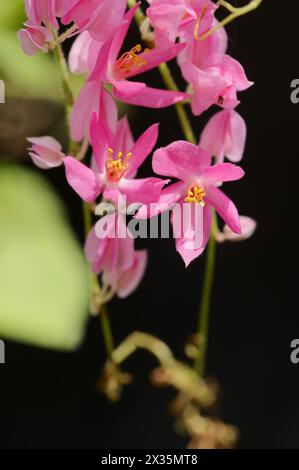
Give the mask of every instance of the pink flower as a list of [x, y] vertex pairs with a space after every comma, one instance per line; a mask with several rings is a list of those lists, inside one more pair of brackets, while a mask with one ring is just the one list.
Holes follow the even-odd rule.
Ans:
[[162, 188], [168, 182], [157, 178], [134, 179], [137, 170], [152, 150], [157, 140], [158, 134], [158, 125], [154, 124], [143, 133], [134, 144], [127, 120], [123, 119], [119, 121], [115, 134], [110, 130], [103, 120], [97, 118], [94, 112], [91, 121], [90, 133], [94, 154], [94, 169], [89, 168], [72, 157], [66, 157], [64, 161], [68, 183], [79, 195], [84, 201], [93, 202], [102, 192], [104, 198], [116, 203], [125, 195], [127, 204], [136, 203], [147, 204], [158, 200]]
[[[77, 4], [79, 0], [56, 0], [55, 8], [55, 12], [56, 16], [60, 18], [67, 14], [70, 10], [71, 9]], [[72, 19], [70, 22], [73, 21]]]
[[[111, 84], [113, 96], [122, 101], [131, 104], [154, 108], [160, 108], [169, 106], [190, 96], [185, 93], [157, 89], [146, 86], [144, 82], [130, 81], [128, 80], [153, 68], [166, 61], [173, 59], [185, 46], [181, 44], [176, 44], [165, 50], [154, 49], [149, 51], [142, 52], [140, 45], [135, 46], [129, 51], [118, 57], [124, 41], [138, 5], [132, 9], [125, 15], [125, 20], [118, 29], [112, 41], [104, 43], [98, 54], [95, 67], [86, 84], [83, 88], [78, 98], [80, 105], [76, 103], [72, 115], [72, 128], [77, 127], [76, 124], [82, 112], [88, 117], [91, 113], [90, 98], [91, 90], [100, 90], [104, 84]], [[101, 113], [100, 109], [95, 109], [99, 115]], [[79, 133], [73, 132], [77, 138]], [[81, 97], [88, 97], [86, 100]], [[98, 91], [97, 96], [101, 93]]]
[[253, 83], [248, 81], [243, 68], [236, 60], [227, 55], [219, 54], [215, 54], [205, 59], [199, 68], [196, 64], [190, 62], [186, 62], [181, 65], [181, 69], [184, 77], [192, 86], [193, 90], [193, 94], [191, 104], [193, 113], [197, 116], [214, 104], [218, 105], [224, 108], [235, 108], [239, 103], [237, 96], [237, 92], [247, 90]]
[[148, 0], [150, 7], [146, 9], [146, 14], [150, 22], [151, 27], [154, 29], [155, 37], [155, 42], [158, 47], [169, 47], [170, 43], [175, 43], [176, 39], [178, 35], [179, 27], [184, 17], [186, 10], [186, 0]]
[[56, 17], [56, 12], [57, 0], [25, 0], [25, 6], [28, 17], [31, 22], [36, 25], [43, 25], [47, 27], [51, 25], [56, 29], [58, 29], [58, 23]]
[[34, 55], [41, 50], [44, 53], [48, 52], [49, 48], [49, 43], [53, 40], [53, 36], [51, 32], [45, 27], [40, 25], [32, 24], [28, 22], [23, 25], [27, 27], [18, 31], [18, 36], [22, 47], [24, 52], [29, 56]]
[[114, 35], [116, 30], [120, 25], [123, 19], [127, 3], [127, 0], [118, 0], [114, 1], [108, 0], [77, 0], [73, 7], [62, 17], [62, 24], [68, 24], [73, 21], [78, 27], [79, 31], [88, 31], [92, 37], [101, 42], [106, 42], [110, 37]]
[[159, 47], [167, 47], [170, 43], [174, 43], [179, 36], [183, 41], [190, 42], [194, 37], [207, 31], [211, 27], [214, 20], [214, 12], [218, 7], [210, 0], [195, 0], [191, 2], [188, 0], [148, 0], [150, 7], [145, 11], [149, 19], [151, 27], [154, 29], [155, 41]]
[[106, 123], [112, 131], [115, 131], [117, 122], [117, 107], [113, 98], [104, 88], [100, 86], [98, 82], [87, 82], [81, 91], [75, 102], [71, 115], [70, 122], [71, 136], [74, 141], [79, 141], [89, 134], [90, 123], [93, 112], [96, 112]]
[[216, 234], [216, 239], [218, 243], [222, 243], [226, 241], [237, 242], [245, 240], [249, 238], [253, 235], [256, 230], [257, 226], [257, 222], [253, 219], [249, 217], [244, 216], [240, 216], [241, 230], [241, 234], [237, 234], [231, 231], [231, 229], [226, 225], [224, 226], [223, 231]]
[[59, 24], [57, 18], [66, 12], [77, 0], [25, 0], [25, 6], [28, 19], [24, 24], [25, 28], [22, 29], [17, 33], [24, 51], [27, 55], [33, 55], [40, 51], [40, 50], [45, 53], [49, 51], [49, 44], [54, 41], [52, 30], [53, 28], [57, 30], [59, 28]]
[[199, 144], [199, 147], [216, 157], [218, 163], [223, 162], [225, 156], [232, 162], [238, 162], [242, 159], [244, 151], [246, 139], [246, 125], [244, 120], [235, 110], [229, 109], [217, 113], [211, 118], [202, 132]]
[[50, 169], [62, 165], [65, 156], [62, 152], [62, 149], [60, 144], [57, 140], [52, 137], [48, 136], [42, 137], [32, 137], [27, 139], [32, 145], [29, 149], [29, 155], [32, 159], [36, 166], [42, 169]]
[[69, 65], [70, 69], [73, 74], [86, 74], [90, 72], [93, 68], [95, 64], [94, 59], [98, 54], [103, 44], [103, 43], [96, 40], [90, 35], [88, 31], [85, 31], [78, 35], [71, 48], [69, 55]]
[[[135, 290], [141, 281], [145, 271], [147, 262], [147, 255], [146, 251], [135, 251], [133, 238], [128, 235], [124, 217], [113, 214], [104, 217], [93, 227], [86, 241], [85, 250], [86, 257], [91, 264], [92, 271], [96, 274], [102, 274], [103, 287], [106, 291], [110, 289], [121, 298], [125, 298]], [[106, 226], [105, 233], [101, 234], [101, 238], [97, 237], [98, 230], [96, 230], [98, 223], [102, 227]], [[118, 230], [127, 235], [122, 238], [118, 236]]]
[[[216, 210], [234, 233], [241, 234], [241, 227], [238, 212], [234, 204], [218, 187], [221, 182], [238, 180], [244, 176], [244, 170], [230, 163], [222, 163], [211, 166], [211, 156], [199, 147], [184, 141], [178, 141], [156, 151], [153, 157], [153, 169], [157, 174], [171, 177], [180, 180], [163, 191], [160, 200], [161, 207], [166, 204], [169, 208], [176, 203], [180, 204], [182, 213], [184, 204], [191, 204], [192, 212], [186, 227], [185, 223], [182, 235], [176, 239], [176, 250], [181, 254], [186, 266], [203, 252], [210, 235], [212, 215], [212, 207]], [[192, 248], [192, 242], [197, 235], [195, 231], [196, 217], [199, 212], [202, 220], [201, 246]], [[159, 204], [157, 210], [159, 213]]]

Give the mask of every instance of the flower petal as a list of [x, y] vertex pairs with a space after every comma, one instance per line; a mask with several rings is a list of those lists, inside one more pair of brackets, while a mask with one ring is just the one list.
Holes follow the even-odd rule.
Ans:
[[117, 153], [121, 151], [125, 154], [126, 154], [130, 151], [131, 151], [134, 144], [134, 142], [127, 116], [125, 116], [120, 120], [118, 122], [116, 132], [115, 141], [113, 149], [115, 153]]
[[240, 219], [237, 208], [231, 200], [218, 188], [212, 186], [207, 188], [206, 192], [207, 192], [205, 199], [208, 202], [213, 206], [232, 231], [238, 234], [241, 234], [241, 230]]
[[129, 166], [126, 172], [126, 177], [128, 178], [132, 177], [153, 149], [157, 141], [158, 137], [159, 128], [159, 124], [154, 124], [146, 130], [139, 138], [133, 146], [130, 151], [131, 151], [132, 155], [129, 160]]
[[95, 172], [74, 158], [69, 156], [64, 158], [64, 162], [66, 173], [66, 177], [69, 184], [80, 197], [85, 201], [90, 203], [95, 201], [101, 192], [99, 180]]
[[135, 252], [133, 265], [127, 270], [121, 272], [118, 279], [116, 291], [119, 298], [125, 298], [129, 296], [134, 290], [136, 290], [142, 279], [144, 275], [146, 269], [147, 263], [148, 258], [146, 250], [145, 250]]
[[144, 83], [138, 82], [132, 82], [123, 80], [117, 82], [113, 80], [113, 95], [119, 100], [129, 104], [147, 107], [150, 108], [161, 108], [173, 105], [174, 104], [190, 97], [187, 93], [158, 89], [146, 86]]
[[101, 86], [96, 82], [87, 82], [81, 90], [79, 95], [76, 100], [71, 114], [70, 122], [71, 130], [71, 134], [72, 140], [76, 141], [80, 141], [84, 136], [88, 134], [90, 121], [93, 110], [99, 113], [100, 104]]
[[221, 243], [225, 241], [237, 242], [245, 240], [249, 238], [253, 235], [255, 231], [257, 226], [257, 222], [253, 219], [249, 217], [244, 216], [240, 216], [241, 230], [241, 234], [239, 235], [231, 231], [231, 230], [226, 224], [224, 227], [222, 232], [218, 232], [216, 236], [217, 242]]
[[[176, 248], [184, 261], [186, 267], [188, 267], [191, 262], [203, 253], [210, 236], [212, 217], [212, 212], [211, 207], [207, 202], [204, 208], [198, 205], [190, 204], [181, 202], [180, 220], [176, 221], [177, 215], [175, 211], [172, 216], [172, 221], [174, 233], [176, 240]], [[186, 211], [186, 215], [184, 217], [184, 211]]]
[[158, 201], [149, 205], [143, 205], [138, 211], [135, 216], [135, 218], [140, 219], [144, 219], [153, 217], [163, 212], [168, 210], [176, 203], [181, 200], [184, 195], [186, 194], [188, 186], [184, 183], [178, 182], [169, 186], [162, 190], [161, 194]]
[[176, 141], [166, 147], [158, 149], [154, 154], [153, 159], [153, 168], [154, 172], [160, 175], [173, 177], [186, 182], [192, 182], [196, 176], [199, 176], [205, 168], [206, 169], [211, 163], [211, 158], [209, 154], [196, 145], [183, 141]]
[[50, 169], [62, 165], [64, 156], [60, 143], [57, 140], [50, 136], [44, 136], [42, 137], [31, 137], [26, 139], [33, 145], [29, 149], [29, 155], [32, 159], [36, 166], [42, 169]]
[[201, 176], [201, 180], [204, 187], [211, 185], [216, 185], [223, 182], [234, 181], [241, 179], [245, 174], [244, 170], [240, 167], [236, 165], [229, 163], [219, 163], [204, 170]]
[[230, 160], [234, 162], [239, 162], [242, 158], [244, 151], [246, 139], [246, 125], [244, 119], [233, 109], [226, 109], [215, 114], [209, 121], [205, 127], [201, 135], [199, 146], [207, 151], [217, 158], [218, 163], [222, 162], [225, 156]]
[[[126, 203], [128, 204], [135, 203], [146, 204], [158, 201], [161, 193], [162, 188], [167, 184], [167, 181], [158, 178], [150, 177], [149, 178], [137, 179], [128, 179], [122, 178], [119, 184], [119, 191], [121, 195], [126, 197]], [[117, 198], [118, 194], [114, 188], [107, 188], [104, 192], [105, 199], [111, 200], [117, 203]]]
[[194, 93], [191, 103], [194, 115], [199, 115], [206, 110], [213, 104], [217, 103], [219, 97], [227, 87], [227, 83], [220, 73], [217, 74], [213, 69], [202, 70], [191, 63], [184, 63], [181, 67], [184, 78], [188, 82], [193, 85]]

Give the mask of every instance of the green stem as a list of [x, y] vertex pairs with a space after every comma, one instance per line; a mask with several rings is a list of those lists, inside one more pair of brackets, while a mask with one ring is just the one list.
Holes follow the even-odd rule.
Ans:
[[74, 103], [74, 96], [71, 88], [69, 76], [68, 68], [64, 54], [62, 48], [59, 43], [53, 50], [54, 55], [60, 71], [60, 76], [64, 94], [67, 112], [68, 114]]
[[106, 304], [102, 306], [100, 314], [100, 319], [103, 336], [105, 344], [105, 346], [108, 358], [113, 361], [113, 359], [112, 355], [115, 348], [114, 347], [114, 342], [113, 338], [111, 325], [107, 308]]
[[261, 4], [263, 0], [251, 0], [246, 6], [240, 7], [235, 7], [225, 0], [219, 0], [217, 3], [218, 6], [222, 6], [226, 8], [230, 13], [226, 18], [217, 24], [212, 28], [202, 35], [198, 37], [196, 35], [195, 39], [203, 41], [209, 37], [221, 28], [222, 28], [239, 17], [245, 15], [258, 8]]
[[[105, 304], [100, 306], [97, 310], [99, 314], [103, 337], [105, 345], [107, 357], [110, 359], [112, 358], [112, 353], [114, 349], [114, 343], [111, 325], [108, 312], [107, 305]], [[87, 236], [90, 231], [92, 227], [92, 215], [90, 207], [86, 202], [83, 202], [83, 213], [84, 219], [85, 235]], [[96, 298], [100, 295], [102, 290], [97, 276], [90, 272], [92, 292], [92, 296]]]
[[[75, 156], [79, 152], [80, 148], [79, 144], [77, 142], [73, 142], [71, 138], [69, 124], [70, 113], [74, 103], [74, 97], [70, 82], [69, 73], [67, 63], [64, 55], [63, 50], [60, 44], [59, 44], [53, 49], [53, 53], [60, 72], [60, 76], [64, 98], [66, 118], [67, 121], [68, 137], [69, 144], [68, 153]], [[55, 38], [57, 35], [55, 31]]]
[[204, 281], [200, 306], [198, 320], [198, 336], [199, 344], [198, 353], [194, 363], [194, 368], [200, 377], [204, 375], [206, 359], [208, 340], [209, 321], [212, 291], [215, 270], [216, 250], [216, 243], [215, 234], [218, 230], [217, 225], [217, 217], [215, 211], [213, 211], [213, 216], [211, 234], [207, 250], [206, 264], [205, 266]]
[[[175, 103], [175, 107], [178, 117], [180, 123], [184, 134], [187, 140], [195, 145], [197, 143], [191, 124], [186, 111], [184, 107], [184, 104], [180, 103]], [[170, 70], [166, 63], [162, 63], [164, 64], [160, 64], [159, 69], [161, 75], [167, 88], [172, 91], [179, 91], [179, 90], [173, 78]]]

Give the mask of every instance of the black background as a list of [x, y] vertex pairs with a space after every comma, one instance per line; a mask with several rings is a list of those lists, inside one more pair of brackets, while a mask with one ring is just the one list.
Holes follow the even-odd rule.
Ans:
[[[249, 215], [258, 220], [258, 230], [252, 239], [241, 244], [219, 246], [213, 299], [207, 372], [209, 376], [217, 377], [221, 390], [217, 415], [240, 428], [239, 448], [299, 448], [299, 367], [290, 363], [290, 341], [299, 336], [299, 320], [297, 304], [295, 260], [297, 232], [296, 219], [297, 176], [293, 166], [298, 157], [299, 107], [290, 102], [290, 82], [299, 75], [297, 46], [299, 7], [296, 1], [283, 2], [264, 0], [262, 7], [254, 13], [242, 18], [229, 28], [230, 52], [244, 65], [249, 79], [255, 81], [255, 86], [241, 95], [242, 105], [238, 108], [248, 124], [248, 140], [243, 165], [247, 176], [242, 182], [226, 185], [226, 191], [237, 204], [241, 214]], [[89, 321], [86, 339], [80, 350], [73, 354], [63, 354], [6, 342], [6, 365], [0, 366], [0, 448], [183, 448], [187, 441], [174, 433], [172, 419], [167, 412], [167, 406], [173, 395], [173, 391], [153, 389], [147, 377], [156, 362], [145, 353], [139, 352], [125, 364], [125, 368], [135, 374], [135, 382], [125, 390], [121, 403], [111, 404], [96, 390], [95, 383], [104, 362], [104, 351], [98, 319]], [[204, 255], [186, 271], [170, 240], [146, 240], [139, 244], [149, 249], [150, 261], [145, 278], [139, 290], [125, 301], [114, 300], [110, 307], [114, 334], [117, 343], [133, 330], [143, 330], [153, 333], [167, 342], [179, 358], [183, 358], [183, 347], [186, 339], [195, 329], [202, 274], [204, 265]], [[135, 108], [131, 118], [136, 136], [154, 121], [161, 121], [159, 146], [183, 138], [173, 109], [149, 111]], [[71, 222], [81, 238], [80, 201], [65, 184], [62, 171], [56, 170], [46, 175], [61, 194], [68, 206]], [[209, 114], [193, 121], [198, 136]], [[161, 85], [157, 72], [146, 75], [151, 84]], [[149, 164], [143, 174], [148, 174]]]

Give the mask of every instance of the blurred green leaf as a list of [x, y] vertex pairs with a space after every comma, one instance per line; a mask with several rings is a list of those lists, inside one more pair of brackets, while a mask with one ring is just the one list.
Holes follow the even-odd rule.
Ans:
[[45, 98], [55, 100], [61, 100], [60, 88], [61, 88], [59, 75], [54, 61], [51, 56], [40, 53], [33, 56], [28, 56], [23, 52], [15, 31], [0, 31], [0, 77], [5, 83], [6, 91], [6, 95], [16, 97]]
[[89, 281], [88, 270], [82, 252], [69, 227], [64, 212], [58, 199], [42, 177], [33, 172], [14, 165], [1, 165], [0, 171], [0, 336], [43, 347], [66, 350], [71, 350], [77, 347], [82, 339], [88, 315]]
[[[0, 79], [4, 80], [6, 87], [6, 96], [11, 97], [34, 98], [46, 98], [55, 101], [62, 101], [61, 83], [58, 70], [54, 60], [52, 54], [48, 54], [38, 53], [34, 56], [27, 56], [23, 51], [17, 36], [17, 32], [21, 27], [26, 18], [23, 0], [0, 1]], [[75, 95], [78, 94], [85, 81], [85, 77], [76, 75], [70, 75], [71, 83]]]
[[25, 20], [26, 18], [24, 6], [24, 0], [9, 0], [4, 1], [2, 0], [0, 4], [0, 29], [2, 30], [6, 29], [17, 30], [20, 26]]

